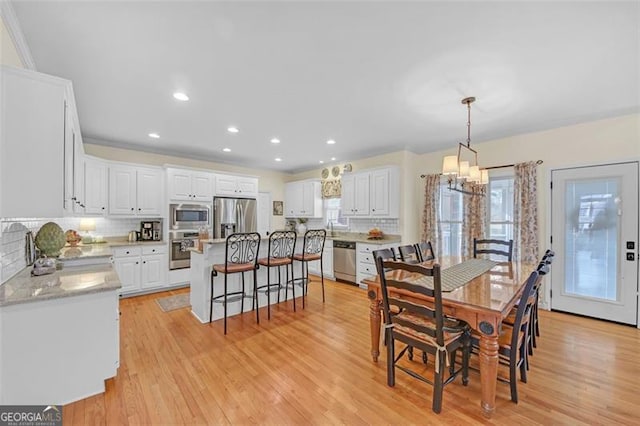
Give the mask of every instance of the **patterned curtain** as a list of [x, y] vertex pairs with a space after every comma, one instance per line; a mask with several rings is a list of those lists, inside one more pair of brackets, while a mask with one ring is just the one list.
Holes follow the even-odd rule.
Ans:
[[[482, 196], [478, 195], [474, 195], [476, 196], [464, 194], [463, 201], [464, 208], [462, 230], [462, 256], [473, 257], [473, 242], [474, 238], [485, 238], [485, 232], [487, 198], [491, 195]], [[465, 189], [472, 191], [480, 191], [480, 185], [469, 183], [465, 183]]]
[[440, 187], [440, 174], [432, 174], [425, 177], [425, 199], [422, 222], [422, 241], [430, 241], [437, 255], [442, 253], [442, 240], [441, 229], [439, 219]]
[[329, 198], [341, 198], [341, 181], [339, 178], [334, 180], [322, 180], [321, 185], [322, 198], [326, 199]]
[[515, 171], [514, 188], [514, 260], [530, 263], [534, 263], [538, 261], [538, 234], [537, 211], [537, 181], [536, 162], [517, 163], [514, 167]]

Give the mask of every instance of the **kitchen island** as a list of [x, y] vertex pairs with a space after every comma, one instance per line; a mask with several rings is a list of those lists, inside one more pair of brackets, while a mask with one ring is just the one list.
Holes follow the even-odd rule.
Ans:
[[[225, 239], [203, 240], [203, 250], [191, 249], [190, 292], [190, 300], [193, 314], [201, 323], [208, 323], [210, 316], [211, 284], [210, 284], [212, 264], [224, 264], [225, 250]], [[276, 283], [278, 279], [277, 267], [270, 268], [260, 267], [257, 271], [257, 277], [258, 287], [267, 283], [267, 268], [271, 276], [271, 282]], [[241, 290], [241, 274], [230, 274], [228, 278], [228, 286], [229, 292]], [[224, 286], [224, 274], [219, 274], [214, 279], [214, 291], [216, 295], [222, 294]], [[213, 303], [213, 321], [224, 318], [224, 310], [221, 303]], [[228, 317], [240, 314], [241, 303], [237, 301], [228, 304], [227, 311]], [[248, 296], [252, 296], [253, 283], [252, 272], [247, 272], [245, 276], [245, 290]], [[268, 238], [263, 237], [260, 244], [259, 257], [266, 257], [268, 249]], [[267, 307], [267, 296], [265, 292], [266, 288], [259, 291], [258, 298], [258, 307]], [[244, 302], [244, 312], [251, 311], [253, 298], [247, 297]], [[274, 291], [270, 295], [272, 305], [278, 303], [278, 292]], [[301, 274], [299, 262], [294, 262], [295, 276], [300, 278]], [[283, 285], [280, 291], [280, 300], [284, 303], [285, 289]], [[301, 286], [296, 286], [296, 298], [301, 297]], [[291, 304], [292, 292], [290, 288], [288, 292], [289, 299], [287, 303]], [[285, 271], [282, 267], [282, 280], [284, 285], [285, 275]], [[296, 302], [301, 307], [300, 302]]]
[[104, 380], [116, 376], [119, 363], [119, 302], [118, 291], [121, 285], [117, 275], [104, 253], [100, 252], [96, 260], [103, 263], [96, 265], [70, 266], [65, 262], [63, 269], [48, 275], [30, 276], [31, 268], [26, 268], [0, 286], [0, 333], [3, 341], [0, 347], [0, 405], [41, 405], [66, 404], [103, 392], [105, 388]]

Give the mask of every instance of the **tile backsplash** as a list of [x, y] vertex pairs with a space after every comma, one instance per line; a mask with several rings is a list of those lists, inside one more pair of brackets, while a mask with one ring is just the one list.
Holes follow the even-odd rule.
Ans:
[[[25, 236], [27, 231], [33, 231], [34, 238], [41, 226], [48, 222], [55, 222], [65, 231], [69, 229], [78, 230], [81, 218], [77, 217], [66, 217], [64, 218], [18, 218], [2, 219], [1, 223], [0, 244], [0, 257], [1, 261], [0, 276], [0, 283], [4, 283], [19, 271], [26, 267], [25, 252]], [[101, 218], [95, 218], [96, 230], [91, 232], [92, 235], [98, 235], [107, 237], [126, 236], [130, 230], [139, 230], [141, 220], [159, 218], [129, 218], [123, 219]]]
[[[356, 232], [365, 233], [375, 227], [380, 229], [387, 234], [399, 234], [399, 219], [386, 219], [350, 218], [348, 230], [351, 232]], [[326, 228], [326, 223], [324, 219], [319, 218], [317, 219], [309, 219], [307, 225], [308, 228]]]

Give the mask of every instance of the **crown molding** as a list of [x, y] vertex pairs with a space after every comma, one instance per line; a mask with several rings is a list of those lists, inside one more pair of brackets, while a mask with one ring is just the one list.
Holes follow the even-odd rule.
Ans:
[[9, 34], [13, 42], [17, 52], [25, 68], [36, 71], [36, 66], [21, 29], [20, 25], [10, 1], [8, 0], [0, 0], [0, 15]]

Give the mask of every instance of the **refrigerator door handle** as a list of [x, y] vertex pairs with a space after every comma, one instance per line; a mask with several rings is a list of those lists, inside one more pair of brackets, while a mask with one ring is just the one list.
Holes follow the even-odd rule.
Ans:
[[237, 205], [238, 209], [239, 217], [238, 225], [239, 223], [240, 231], [238, 232], [246, 232], [246, 230], [244, 220], [244, 214], [242, 202], [241, 204], [240, 201]]

